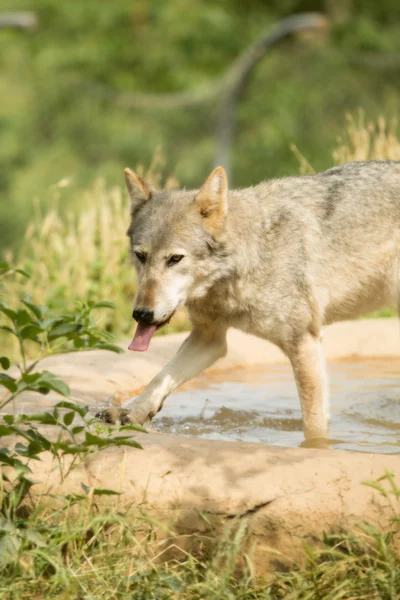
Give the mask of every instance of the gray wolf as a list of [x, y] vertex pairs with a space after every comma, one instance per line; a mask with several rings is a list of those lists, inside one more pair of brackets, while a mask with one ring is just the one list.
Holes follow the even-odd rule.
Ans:
[[288, 177], [266, 181], [248, 189], [229, 190], [226, 173], [222, 167], [216, 167], [199, 190], [157, 191], [128, 169], [124, 172], [131, 203], [132, 220], [128, 233], [139, 282], [132, 314], [139, 324], [129, 349], [139, 351], [147, 350], [154, 331], [169, 321], [179, 306], [187, 305], [193, 329], [176, 355], [135, 400], [129, 400], [123, 407], [100, 414], [105, 420], [144, 423], [160, 410], [166, 397], [178, 386], [207, 368], [227, 352], [226, 333], [229, 327], [237, 328], [275, 343], [290, 359], [299, 394], [306, 438], [325, 438], [328, 434], [328, 385], [321, 338], [323, 326], [338, 320], [350, 319], [382, 307], [398, 305], [400, 292], [400, 161], [367, 161], [349, 163], [312, 176]]

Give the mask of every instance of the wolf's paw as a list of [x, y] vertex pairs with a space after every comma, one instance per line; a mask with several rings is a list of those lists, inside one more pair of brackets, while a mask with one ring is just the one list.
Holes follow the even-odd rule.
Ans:
[[95, 414], [95, 417], [105, 422], [110, 424], [114, 424], [118, 422], [122, 425], [134, 424], [129, 417], [130, 412], [129, 410], [113, 407], [108, 409], [102, 410]]
[[139, 405], [134, 405], [129, 409], [115, 407], [111, 407], [97, 412], [96, 417], [108, 423], [113, 424], [118, 422], [122, 425], [128, 425], [133, 424], [144, 425], [145, 423], [149, 423], [153, 415], [147, 406], [137, 404]]

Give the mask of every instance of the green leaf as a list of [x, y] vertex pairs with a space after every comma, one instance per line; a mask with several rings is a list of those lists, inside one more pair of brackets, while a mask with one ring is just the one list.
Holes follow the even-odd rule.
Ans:
[[19, 443], [16, 444], [14, 450], [16, 451], [18, 455], [27, 456], [28, 446], [19, 442]]
[[92, 491], [93, 495], [101, 496], [99, 495], [121, 495], [121, 493], [110, 489], [104, 489], [94, 488], [93, 493]]
[[88, 486], [81, 482], [81, 486], [85, 493], [87, 494], [91, 493], [98, 496], [103, 495], [121, 495], [121, 493], [110, 489], [108, 489], [92, 488]]
[[106, 308], [115, 309], [115, 304], [109, 301], [100, 301], [96, 302], [89, 302], [88, 304], [89, 308], [94, 309], [102, 308]]
[[25, 388], [33, 391], [37, 391], [44, 394], [51, 390], [56, 392], [64, 396], [69, 396], [69, 388], [67, 384], [48, 371], [42, 371], [44, 372], [25, 375], [23, 375], [22, 380], [25, 384]]
[[136, 441], [131, 438], [126, 438], [128, 439], [121, 440], [121, 438], [114, 438], [113, 441], [114, 441], [114, 445], [118, 446], [122, 446], [122, 445], [139, 449], [143, 449], [143, 447]]
[[0, 373], [0, 385], [1, 385], [6, 388], [12, 393], [16, 391], [17, 389], [16, 379], [4, 373]]
[[80, 349], [82, 348], [86, 348], [86, 345], [85, 340], [78, 336], [74, 336], [73, 340], [73, 344], [75, 348]]
[[14, 468], [14, 478], [16, 479], [22, 474], [26, 474], [32, 471], [17, 458], [12, 456], [8, 456], [5, 452], [0, 452], [0, 462]]
[[40, 386], [35, 390], [37, 391], [42, 395], [48, 395], [50, 391], [51, 390], [47, 387]]
[[[69, 388], [67, 384], [63, 381], [59, 379], [47, 371], [44, 372], [49, 374], [48, 375], [46, 380], [46, 384], [48, 385], [50, 389], [56, 392], [62, 396], [69, 396]], [[51, 380], [50, 378], [51, 375]]]
[[143, 427], [137, 424], [133, 424], [129, 425], [125, 425], [118, 428], [118, 431], [136, 431], [144, 433], [148, 433], [148, 431]]
[[28, 311], [24, 309], [21, 309], [16, 312], [15, 320], [16, 324], [20, 327], [24, 325], [32, 323], [32, 318]]
[[14, 434], [15, 432], [14, 428], [0, 424], [0, 437], [2, 437]]
[[12, 270], [12, 268], [9, 263], [8, 263], [4, 261], [0, 261], [0, 272], [6, 272]]
[[15, 444], [15, 451], [21, 456], [27, 457], [33, 459], [38, 459], [37, 455], [44, 450], [42, 445], [37, 441], [31, 441], [28, 445], [20, 443]]
[[124, 436], [109, 438], [102, 438], [98, 436], [94, 435], [89, 432], [86, 432], [85, 439], [85, 444], [90, 445], [96, 445], [100, 448], [108, 447], [113, 446], [121, 446], [123, 445], [133, 447], [140, 449], [143, 447], [129, 436]]
[[42, 443], [36, 440], [34, 440], [29, 443], [28, 448], [28, 456], [31, 458], [36, 458], [36, 455], [41, 453], [44, 449]]
[[[35, 429], [30, 429], [24, 432], [25, 437], [32, 442], [36, 442], [41, 445], [42, 449], [46, 450], [50, 450], [52, 446], [51, 442], [41, 434]], [[30, 416], [26, 415], [21, 415], [24, 419], [25, 422], [29, 422]]]
[[20, 274], [29, 279], [30, 275], [31, 274], [27, 271], [21, 268], [15, 268], [8, 263], [4, 261], [0, 261], [0, 275], [4, 275], [4, 274], [9, 272], [12, 273], [12, 272]]
[[80, 433], [84, 430], [85, 430], [85, 426], [77, 426], [73, 428], [72, 427], [72, 431], [71, 429], [73, 435], [76, 435]]
[[13, 310], [8, 307], [7, 307], [0, 303], [0, 312], [7, 316], [8, 318], [14, 322], [15, 322], [17, 314], [16, 311]]
[[42, 412], [44, 413], [39, 413], [33, 414], [28, 416], [29, 421], [32, 422], [37, 422], [44, 425], [57, 425], [58, 423], [58, 419], [54, 417], [54, 415], [48, 412]]
[[4, 533], [0, 538], [0, 562], [3, 566], [11, 563], [17, 560], [19, 552], [21, 545], [21, 541], [16, 534]]
[[15, 269], [15, 273], [21, 274], [22, 275], [27, 278], [30, 278], [31, 276], [31, 274], [27, 271], [23, 269], [19, 268], [17, 269]]
[[83, 326], [81, 324], [71, 323], [64, 323], [54, 327], [50, 332], [47, 338], [51, 341], [60, 337], [65, 337], [80, 330]]
[[7, 357], [3, 356], [4, 357], [0, 357], [0, 364], [1, 366], [4, 370], [8, 370], [10, 367], [10, 361]]
[[37, 319], [42, 319], [44, 315], [47, 311], [47, 307], [44, 307], [33, 303], [31, 298], [27, 295], [26, 297], [22, 299], [22, 301], [29, 310], [34, 314]]
[[75, 416], [75, 414], [72, 410], [71, 412], [65, 414], [63, 418], [63, 421], [66, 426], [70, 426], [73, 421]]
[[97, 445], [101, 446], [104, 445], [105, 440], [89, 432], [86, 432], [85, 439], [85, 443], [89, 445]]
[[62, 322], [59, 317], [50, 317], [40, 321], [40, 325], [43, 331], [53, 328], [55, 324]]
[[0, 517], [0, 532], [14, 533], [18, 530], [17, 529], [15, 525], [11, 520], [4, 518]]
[[79, 502], [86, 499], [86, 496], [84, 496], [80, 494], [66, 494], [66, 495], [62, 497], [62, 498], [68, 502], [73, 503]]
[[9, 425], [13, 424], [15, 420], [15, 419], [14, 415], [4, 415], [3, 420]]
[[116, 345], [104, 342], [96, 342], [92, 347], [97, 349], [104, 350], [108, 350], [119, 354], [124, 353], [125, 353], [125, 350], [120, 347]]
[[61, 402], [56, 403], [55, 408], [62, 408], [71, 410], [79, 414], [82, 418], [87, 414], [88, 410], [89, 410], [87, 406], [80, 406], [71, 402], [67, 401], [61, 401]]
[[19, 337], [17, 332], [13, 329], [7, 326], [1, 325], [0, 326], [0, 330], [5, 331], [14, 335], [14, 336]]
[[89, 448], [83, 445], [74, 445], [69, 443], [63, 442], [58, 442], [54, 444], [53, 445], [54, 450], [62, 450], [63, 454], [66, 455], [70, 454], [74, 455], [78, 455], [88, 453], [89, 449]]
[[31, 529], [27, 529], [25, 530], [20, 530], [20, 534], [22, 538], [23, 537], [28, 541], [32, 543], [36, 546], [42, 548], [47, 546], [45, 539], [42, 534], [41, 535], [38, 531]]
[[33, 324], [29, 324], [24, 327], [20, 330], [20, 334], [23, 339], [29, 339], [34, 341], [38, 341], [37, 335], [39, 334], [43, 331], [41, 327], [37, 325]]

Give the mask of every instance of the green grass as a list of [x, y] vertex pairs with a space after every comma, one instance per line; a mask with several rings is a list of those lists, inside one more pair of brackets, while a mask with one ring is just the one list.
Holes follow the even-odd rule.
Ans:
[[300, 600], [394, 600], [400, 598], [400, 561], [392, 546], [392, 535], [384, 535], [364, 526], [357, 536], [334, 536], [325, 539], [322, 547], [317, 554], [308, 549], [308, 563], [305, 568], [286, 573], [275, 573], [263, 578], [254, 576], [250, 557], [244, 553], [243, 546], [246, 536], [246, 524], [234, 525], [206, 556], [181, 553], [179, 558], [165, 563], [164, 542], [156, 539], [157, 524], [144, 517], [112, 513], [98, 512], [93, 501], [88, 500], [79, 505], [79, 509], [65, 509], [61, 512], [33, 513], [26, 521], [27, 528], [40, 529], [43, 540], [42, 547], [22, 548], [16, 561], [0, 571], [0, 597], [12, 600], [43, 598], [74, 599], [111, 599], [160, 600], [168, 599], [197, 600], [271, 600], [275, 599]]

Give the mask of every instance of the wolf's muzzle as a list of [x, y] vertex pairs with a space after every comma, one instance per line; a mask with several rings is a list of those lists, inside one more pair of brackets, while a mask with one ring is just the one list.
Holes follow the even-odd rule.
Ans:
[[146, 325], [149, 325], [153, 323], [154, 319], [154, 312], [145, 308], [141, 308], [139, 309], [135, 309], [132, 314], [133, 319], [134, 319], [139, 323]]

